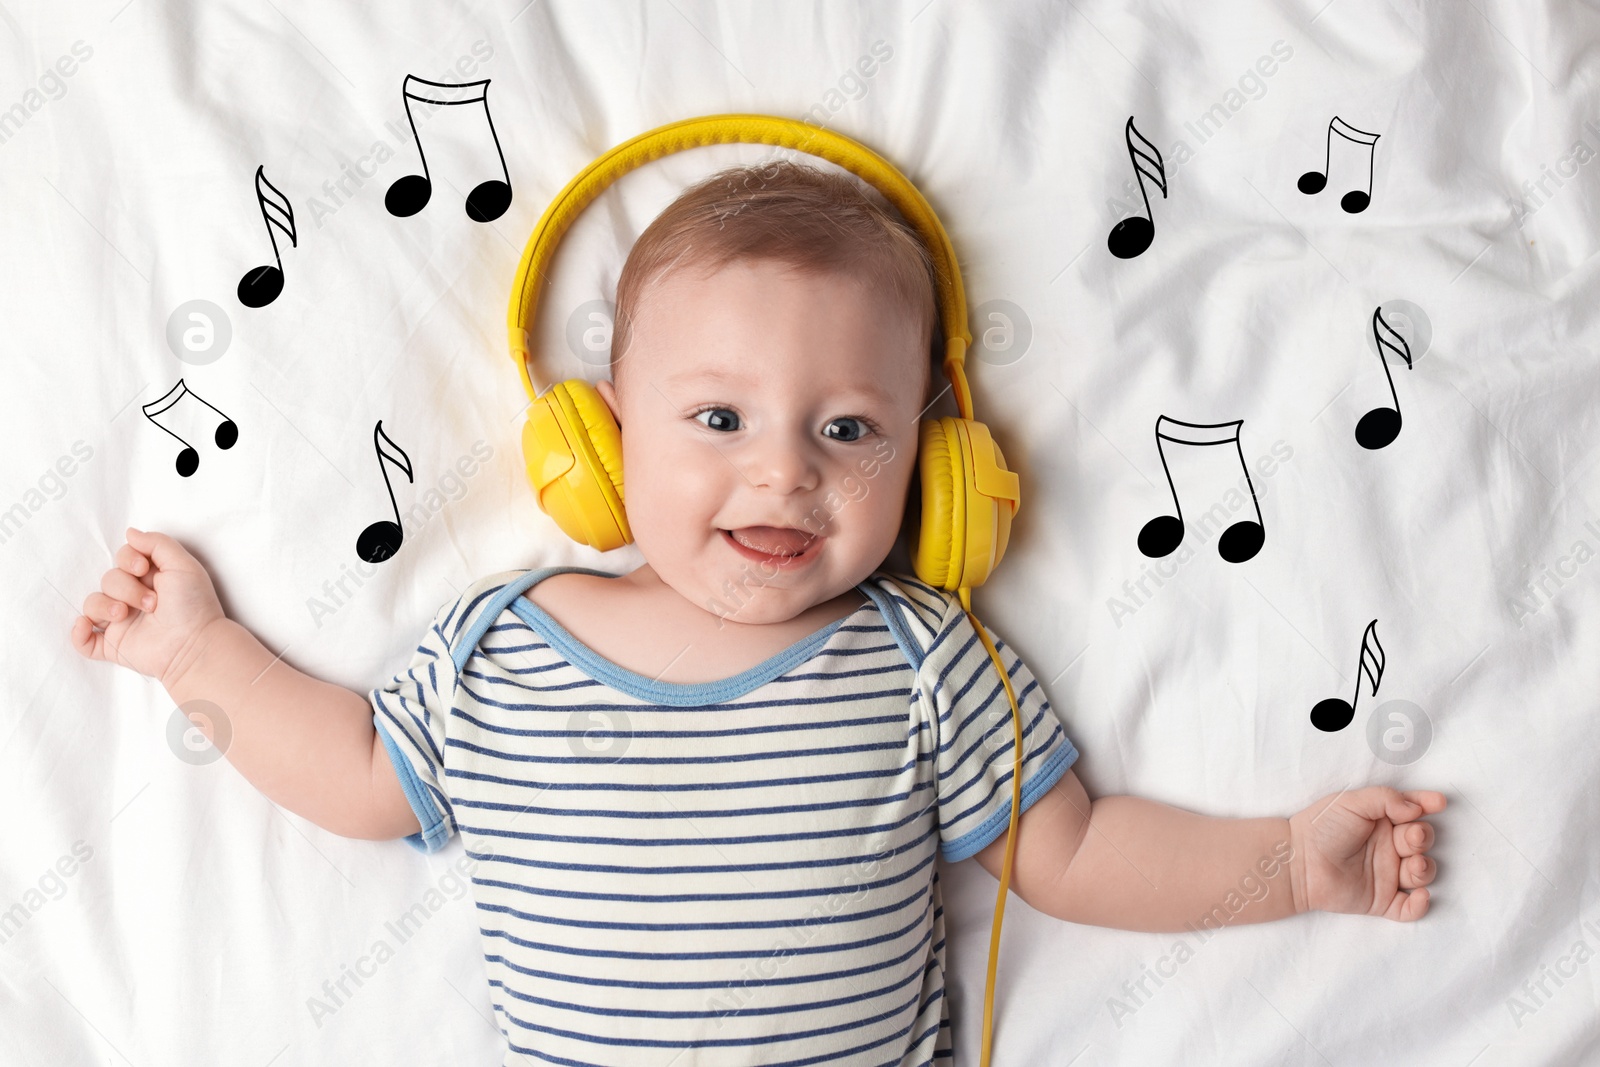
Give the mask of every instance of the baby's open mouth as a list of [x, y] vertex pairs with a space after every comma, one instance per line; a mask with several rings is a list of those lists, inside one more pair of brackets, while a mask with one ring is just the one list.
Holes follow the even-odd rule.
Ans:
[[753, 526], [721, 531], [738, 545], [764, 555], [779, 557], [792, 557], [802, 555], [818, 540], [816, 536], [804, 530], [786, 527]]

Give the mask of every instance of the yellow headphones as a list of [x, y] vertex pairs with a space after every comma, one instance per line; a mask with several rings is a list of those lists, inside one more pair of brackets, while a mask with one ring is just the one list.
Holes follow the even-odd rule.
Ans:
[[1020, 802], [1023, 740], [1016, 696], [990, 637], [971, 611], [970, 590], [987, 580], [1003, 556], [1020, 499], [1020, 486], [984, 423], [974, 421], [964, 364], [970, 342], [961, 277], [949, 238], [922, 194], [889, 162], [853, 139], [794, 120], [756, 114], [726, 114], [689, 119], [658, 127], [611, 148], [572, 179], [546, 209], [526, 244], [512, 289], [508, 317], [511, 352], [531, 404], [522, 437], [526, 468], [541, 508], [573, 539], [603, 552], [633, 542], [624, 505], [621, 430], [597, 390], [584, 379], [570, 379], [537, 391], [532, 373], [530, 338], [545, 272], [564, 233], [579, 213], [613, 181], [640, 165], [688, 148], [734, 142], [784, 147], [823, 158], [846, 169], [878, 189], [921, 236], [933, 259], [946, 349], [942, 368], [952, 384], [960, 416], [921, 421], [919, 429], [921, 516], [913, 550], [914, 572], [926, 584], [956, 593], [998, 671], [1012, 706], [1015, 748], [1011, 816], [992, 933], [983, 1022], [982, 1065], [989, 1064], [993, 993], [1001, 925], [1013, 859]]

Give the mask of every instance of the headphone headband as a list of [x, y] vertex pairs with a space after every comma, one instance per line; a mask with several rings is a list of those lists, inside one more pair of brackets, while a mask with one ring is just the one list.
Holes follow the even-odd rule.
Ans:
[[853, 173], [883, 194], [921, 237], [935, 265], [936, 293], [946, 344], [943, 367], [952, 384], [960, 416], [972, 419], [970, 395], [964, 372], [965, 355], [970, 344], [964, 293], [954, 250], [938, 218], [919, 190], [891, 163], [862, 144], [840, 134], [791, 119], [757, 114], [722, 114], [682, 120], [647, 131], [610, 149], [576, 175], [549, 205], [530, 236], [520, 260], [509, 303], [508, 329], [511, 352], [530, 400], [550, 384], [537, 388], [532, 375], [530, 341], [542, 284], [549, 284], [545, 271], [560, 240], [576, 217], [611, 183], [642, 164], [685, 149], [723, 143], [751, 143], [785, 147], [823, 158]]

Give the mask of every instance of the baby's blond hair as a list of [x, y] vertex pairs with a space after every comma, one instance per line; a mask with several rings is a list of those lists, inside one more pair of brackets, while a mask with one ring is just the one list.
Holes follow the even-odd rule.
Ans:
[[865, 195], [855, 177], [784, 159], [721, 170], [684, 191], [650, 223], [632, 247], [617, 282], [615, 322], [610, 360], [612, 380], [631, 339], [631, 327], [648, 286], [666, 272], [691, 266], [711, 272], [739, 259], [771, 259], [807, 273], [836, 272], [851, 276], [883, 293], [889, 307], [921, 327], [931, 357], [943, 347], [934, 294], [935, 278], [931, 257], [915, 230]]

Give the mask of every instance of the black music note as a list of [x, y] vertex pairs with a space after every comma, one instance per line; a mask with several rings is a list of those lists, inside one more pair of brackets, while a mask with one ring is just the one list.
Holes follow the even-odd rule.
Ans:
[[[1125, 138], [1130, 159], [1134, 168], [1148, 218], [1135, 215], [1122, 219], [1113, 227], [1108, 237], [1108, 248], [1115, 257], [1123, 259], [1136, 257], [1148, 249], [1154, 237], [1153, 217], [1144, 181], [1147, 174], [1159, 188], [1164, 199], [1168, 194], [1163, 162], [1159, 150], [1136, 129], [1131, 115], [1125, 126]], [[1135, 137], [1143, 145], [1142, 149], [1134, 143]]]
[[403, 97], [408, 118], [423, 166], [423, 174], [402, 176], [391, 185], [385, 196], [386, 210], [398, 217], [408, 217], [417, 213], [430, 201], [432, 182], [420, 137], [417, 133], [411, 107], [413, 100], [438, 105], [459, 105], [481, 103], [498, 156], [504, 180], [490, 179], [475, 186], [467, 196], [465, 210], [472, 220], [483, 223], [497, 219], [506, 211], [512, 199], [512, 191], [504, 158], [487, 104], [486, 93], [491, 79], [461, 84], [439, 83], [409, 75], [403, 81]]
[[[403, 530], [398, 520], [400, 516], [384, 461], [388, 461], [403, 470], [409, 482], [414, 480], [409, 456], [382, 430], [380, 419], [374, 428], [374, 447], [390, 498], [396, 521], [381, 520], [368, 525], [359, 536], [356, 547], [357, 554], [363, 561], [376, 564], [388, 559], [398, 552], [403, 542]], [[386, 452], [383, 445], [386, 441], [393, 453]]]
[[1152, 558], [1164, 557], [1176, 549], [1186, 534], [1181, 505], [1164, 452], [1163, 441], [1189, 445], [1206, 446], [1231, 444], [1235, 446], [1255, 510], [1256, 521], [1243, 520], [1230, 524], [1217, 541], [1218, 554], [1227, 562], [1240, 563], [1253, 558], [1264, 544], [1265, 530], [1261, 514], [1239, 441], [1242, 419], [1218, 424], [1193, 424], [1159, 415], [1155, 429], [1159, 453], [1177, 514], [1159, 516], [1146, 522], [1137, 537], [1141, 553]]
[[[1413, 365], [1411, 351], [1406, 339], [1383, 318], [1381, 305], [1374, 311], [1372, 326], [1380, 360], [1384, 368], [1394, 402], [1394, 408], [1377, 407], [1367, 412], [1359, 421], [1355, 430], [1355, 438], [1362, 447], [1369, 449], [1381, 449], [1396, 439], [1402, 428], [1402, 420], [1397, 393], [1383, 351], [1386, 347], [1402, 357], [1410, 370]], [[1384, 330], [1393, 337], [1393, 342], [1384, 336]]]
[[1329, 698], [1316, 703], [1310, 714], [1311, 722], [1316, 728], [1325, 732], [1338, 732], [1353, 720], [1361, 689], [1361, 682], [1363, 673], [1370, 679], [1372, 695], [1376, 695], [1385, 665], [1385, 656], [1376, 634], [1376, 618], [1369, 623], [1364, 632], [1360, 651], [1357, 683], [1353, 701], [1348, 703], [1341, 698]]
[[1360, 213], [1370, 205], [1373, 173], [1374, 145], [1381, 135], [1354, 129], [1337, 116], [1329, 123], [1324, 167], [1322, 171], [1308, 171], [1299, 178], [1297, 184], [1300, 191], [1309, 195], [1319, 193], [1326, 187], [1331, 165], [1332, 135], [1337, 132], [1344, 140], [1366, 147], [1367, 152], [1368, 174], [1366, 190], [1354, 189], [1345, 193], [1340, 200], [1341, 208], [1348, 213]]
[[264, 166], [258, 166], [255, 178], [256, 193], [263, 220], [272, 242], [276, 265], [262, 265], [246, 273], [238, 283], [237, 294], [239, 300], [245, 307], [258, 308], [273, 302], [282, 291], [285, 277], [273, 227], [277, 227], [287, 235], [292, 247], [298, 247], [292, 207], [287, 198], [264, 177]]
[[183, 379], [179, 379], [175, 386], [159, 399], [140, 407], [148, 420], [184, 445], [176, 460], [176, 469], [180, 476], [187, 478], [194, 474], [199, 465], [199, 455], [189, 442], [159, 422], [156, 417], [167, 413], [186, 396], [191, 396], [222, 418], [213, 435], [214, 442], [219, 449], [230, 449], [238, 440], [238, 429], [235, 423], [219, 410], [188, 389]]

